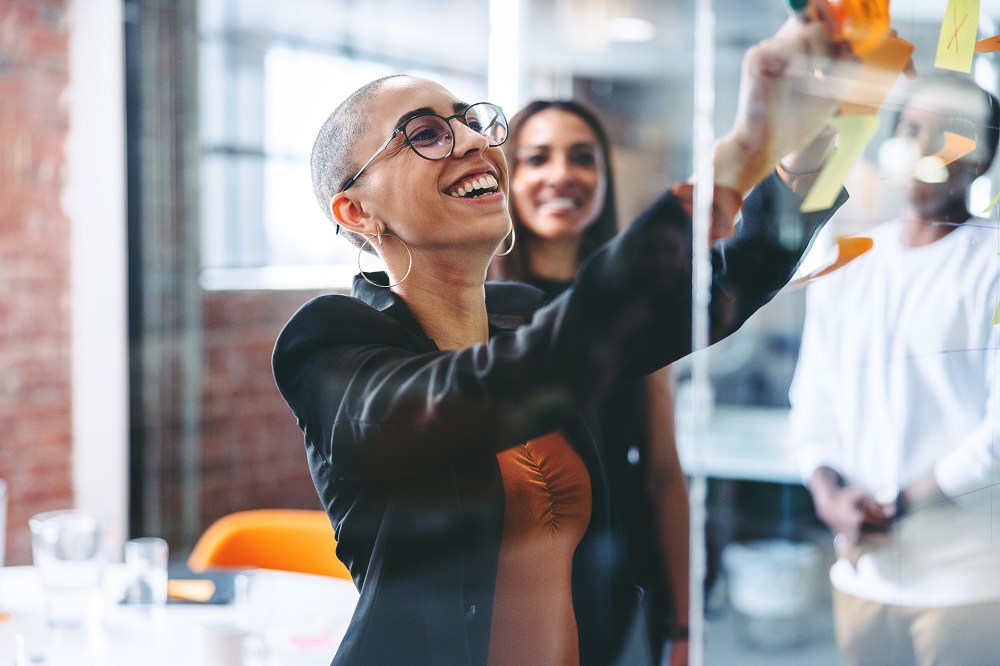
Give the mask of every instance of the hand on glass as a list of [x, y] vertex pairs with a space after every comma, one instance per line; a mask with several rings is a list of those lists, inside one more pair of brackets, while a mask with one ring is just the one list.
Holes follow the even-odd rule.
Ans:
[[[736, 119], [728, 135], [720, 141], [722, 152], [717, 149], [716, 182], [744, 192], [768, 175], [780, 158], [806, 146], [819, 136], [858, 74], [862, 65], [846, 43], [832, 40], [827, 25], [820, 22], [805, 23], [793, 18], [786, 22], [776, 34], [751, 48], [744, 57]], [[819, 146], [825, 153], [829, 148], [829, 140]]]

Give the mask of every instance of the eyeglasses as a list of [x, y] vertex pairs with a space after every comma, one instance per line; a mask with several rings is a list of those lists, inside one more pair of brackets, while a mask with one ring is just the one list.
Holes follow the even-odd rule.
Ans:
[[454, 119], [458, 119], [469, 128], [488, 139], [490, 146], [498, 146], [504, 143], [507, 137], [507, 121], [500, 106], [489, 103], [481, 102], [469, 106], [464, 112], [447, 117], [434, 114], [426, 114], [413, 117], [398, 127], [393, 132], [357, 173], [345, 183], [340, 192], [344, 192], [353, 185], [364, 171], [398, 134], [402, 134], [408, 146], [419, 156], [428, 160], [440, 160], [448, 157], [452, 154], [455, 144], [455, 137], [450, 123]]

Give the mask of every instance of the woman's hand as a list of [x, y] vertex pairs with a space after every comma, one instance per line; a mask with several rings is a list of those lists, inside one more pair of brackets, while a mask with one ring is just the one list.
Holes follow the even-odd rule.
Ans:
[[819, 136], [860, 70], [860, 63], [845, 42], [834, 42], [823, 22], [804, 23], [790, 18], [775, 35], [750, 49], [744, 57], [737, 114], [732, 129], [716, 146], [716, 184], [730, 186], [743, 194], [769, 174], [780, 158], [810, 143]]

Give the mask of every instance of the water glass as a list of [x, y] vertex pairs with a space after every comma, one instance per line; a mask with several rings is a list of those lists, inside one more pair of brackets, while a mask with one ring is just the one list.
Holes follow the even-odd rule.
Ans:
[[35, 515], [29, 521], [32, 534], [33, 560], [41, 581], [48, 620], [50, 626], [68, 628], [79, 627], [95, 617], [99, 607], [101, 585], [107, 557], [107, 536], [109, 521], [107, 516], [72, 510], [46, 512]]
[[127, 574], [128, 586], [126, 593], [126, 601], [131, 604], [154, 606], [165, 604], [167, 599], [168, 567], [168, 543], [161, 538], [145, 537], [130, 540], [125, 544], [124, 555]]

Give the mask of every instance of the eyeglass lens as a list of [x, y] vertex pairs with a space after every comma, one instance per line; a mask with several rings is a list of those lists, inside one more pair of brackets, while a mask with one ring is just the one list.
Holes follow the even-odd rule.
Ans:
[[[406, 123], [403, 130], [409, 145], [419, 154], [425, 158], [434, 160], [446, 158], [453, 148], [454, 140], [451, 126], [443, 117], [433, 115], [415, 117]], [[464, 114], [467, 127], [488, 138], [490, 145], [496, 146], [502, 144], [506, 138], [507, 130], [506, 120], [499, 107], [489, 104], [481, 103], [470, 106]]]

